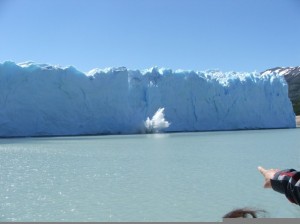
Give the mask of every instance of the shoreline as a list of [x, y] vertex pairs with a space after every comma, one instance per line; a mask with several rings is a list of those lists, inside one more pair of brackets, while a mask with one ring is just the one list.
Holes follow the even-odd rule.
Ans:
[[298, 116], [296, 116], [296, 127], [300, 127], [300, 115]]

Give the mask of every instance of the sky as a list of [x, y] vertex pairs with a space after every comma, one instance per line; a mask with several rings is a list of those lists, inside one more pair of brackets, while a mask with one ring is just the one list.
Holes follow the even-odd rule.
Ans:
[[145, 69], [155, 66], [174, 69], [195, 70], [219, 69], [223, 71], [238, 71], [245, 72], [260, 71], [279, 66], [300, 66], [300, 0], [145, 0], [0, 0], [0, 62], [11, 61], [18, 63], [26, 61], [56, 65], [67, 66], [72, 65], [82, 72], [86, 72], [94, 68], [118, 67], [124, 66], [130, 69]]

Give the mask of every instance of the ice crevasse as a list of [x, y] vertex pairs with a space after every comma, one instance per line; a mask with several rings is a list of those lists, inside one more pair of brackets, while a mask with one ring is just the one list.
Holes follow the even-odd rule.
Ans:
[[201, 72], [153, 68], [141, 71], [137, 70], [130, 70], [124, 67], [101, 69], [94, 69], [87, 73], [80, 72], [72, 66], [68, 67], [55, 66], [46, 64], [3, 62], [0, 66], [0, 137], [33, 136], [83, 135], [94, 134], [130, 134], [160, 131], [167, 132], [253, 129], [276, 128], [294, 128], [296, 124], [292, 105], [288, 97], [288, 87], [283, 77], [276, 74], [261, 75], [257, 73], [248, 73], [209, 71]]

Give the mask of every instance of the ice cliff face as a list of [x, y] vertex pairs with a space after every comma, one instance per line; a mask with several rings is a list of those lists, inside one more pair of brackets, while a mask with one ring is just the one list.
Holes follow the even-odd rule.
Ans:
[[295, 113], [300, 116], [300, 66], [297, 67], [278, 67], [266, 70], [267, 71], [262, 72], [262, 75], [268, 75], [272, 73], [275, 73], [284, 77], [288, 85], [288, 94], [290, 99], [291, 99], [294, 109]]
[[50, 65], [29, 63], [17, 64], [10, 62], [0, 63], [0, 137], [15, 136], [81, 135], [86, 134], [125, 134], [146, 132], [146, 126], [148, 117], [152, 117], [160, 108], [164, 108], [164, 116], [156, 115], [159, 119], [165, 122], [165, 132], [182, 131], [225, 130], [242, 129], [281, 128], [295, 128], [295, 116], [288, 95], [288, 89], [285, 81], [280, 75], [262, 75], [251, 73], [224, 73], [216, 71], [199, 72], [189, 71], [175, 71], [164, 69], [153, 68], [142, 72], [129, 70], [125, 68], [95, 69], [85, 74], [72, 67], [64, 68]]
[[269, 69], [267, 70], [262, 73], [262, 75], [267, 75], [273, 73], [275, 73], [284, 76], [289, 87], [289, 96], [292, 101], [296, 101], [296, 100], [300, 101], [300, 67], [275, 67], [277, 68]]

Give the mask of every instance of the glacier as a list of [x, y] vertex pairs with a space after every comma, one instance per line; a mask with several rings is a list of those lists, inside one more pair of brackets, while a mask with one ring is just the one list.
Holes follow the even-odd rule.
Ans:
[[[42, 136], [81, 135], [106, 134], [127, 134], [146, 133], [149, 128], [154, 129], [158, 127], [161, 132], [181, 132], [227, 130], [278, 128], [296, 128], [295, 115], [288, 94], [288, 87], [283, 77], [277, 74], [262, 75], [255, 73], [224, 72], [213, 70], [203, 72], [165, 69], [156, 67], [142, 71], [136, 70], [130, 70], [124, 67], [101, 69], [94, 69], [86, 73], [81, 72], [72, 66], [64, 67], [45, 64], [37, 64], [32, 62], [18, 63], [7, 61], [0, 64], [0, 137]], [[160, 120], [163, 125], [155, 123], [155, 119]]]

